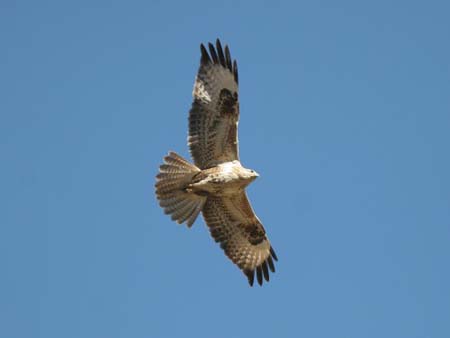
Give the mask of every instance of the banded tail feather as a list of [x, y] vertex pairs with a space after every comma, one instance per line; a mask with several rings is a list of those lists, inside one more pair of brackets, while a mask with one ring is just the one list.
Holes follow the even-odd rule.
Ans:
[[170, 152], [164, 159], [164, 163], [160, 166], [158, 175], [156, 177], [157, 181], [155, 185], [157, 197], [161, 206], [166, 214], [170, 214], [172, 219], [179, 224], [186, 222], [188, 227], [192, 226], [203, 207], [206, 200], [206, 196], [200, 196], [186, 189], [195, 175], [201, 171], [200, 169], [183, 158], [174, 152]]

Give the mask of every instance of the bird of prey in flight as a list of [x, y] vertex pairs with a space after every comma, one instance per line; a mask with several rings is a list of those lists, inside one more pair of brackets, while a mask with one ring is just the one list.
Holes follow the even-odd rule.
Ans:
[[169, 152], [159, 170], [156, 179], [156, 194], [160, 205], [171, 218], [179, 224], [184, 223], [190, 228], [201, 211], [214, 240], [219, 243], [227, 256], [241, 269], [248, 279], [249, 284], [253, 286], [255, 275], [259, 284], [263, 285], [263, 278], [269, 282], [269, 271], [275, 272], [274, 261], [277, 257], [268, 239], [263, 226], [253, 210], [244, 189], [259, 176], [255, 171], [242, 166], [239, 158], [237, 129], [239, 116], [238, 71], [236, 60], [232, 60], [228, 46], [223, 48], [218, 38], [215, 45], [209, 42], [208, 49], [202, 44], [200, 66], [194, 84], [192, 106], [189, 113], [189, 129], [188, 144], [194, 165], [174, 152]]

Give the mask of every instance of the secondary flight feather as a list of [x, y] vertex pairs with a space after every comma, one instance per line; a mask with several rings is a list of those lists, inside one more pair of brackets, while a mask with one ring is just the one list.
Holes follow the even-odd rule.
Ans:
[[263, 285], [263, 279], [269, 282], [269, 271], [275, 272], [274, 261], [277, 257], [267, 237], [264, 227], [253, 210], [247, 196], [245, 189], [258, 175], [255, 171], [242, 166], [239, 159], [238, 138], [239, 104], [237, 61], [232, 60], [228, 46], [223, 47], [218, 39], [215, 46], [209, 42], [208, 49], [202, 44], [200, 65], [194, 85], [192, 106], [189, 115], [189, 132], [188, 143], [194, 164], [192, 164], [174, 152], [170, 152], [164, 159], [156, 179], [156, 195], [166, 214], [170, 214], [173, 220], [191, 227], [201, 212], [214, 240], [219, 243], [227, 256], [241, 269], [248, 279], [249, 284], [253, 286], [255, 275], [259, 284]]

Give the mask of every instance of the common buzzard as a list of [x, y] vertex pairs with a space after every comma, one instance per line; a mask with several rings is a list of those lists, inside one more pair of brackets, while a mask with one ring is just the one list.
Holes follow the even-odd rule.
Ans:
[[208, 50], [201, 44], [201, 60], [193, 91], [193, 101], [189, 116], [189, 131], [188, 144], [194, 165], [172, 151], [165, 158], [156, 177], [156, 195], [163, 210], [180, 224], [185, 222], [190, 228], [201, 211], [213, 238], [218, 242], [225, 253], [246, 275], [252, 287], [256, 273], [257, 282], [262, 286], [263, 278], [269, 282], [269, 271], [275, 272], [274, 261], [277, 257], [267, 237], [263, 226], [251, 207], [245, 189], [258, 175], [255, 171], [243, 167], [239, 160], [237, 129], [239, 117], [238, 70], [236, 60], [232, 61], [228, 45], [223, 48], [218, 38], [215, 46], [209, 42]]

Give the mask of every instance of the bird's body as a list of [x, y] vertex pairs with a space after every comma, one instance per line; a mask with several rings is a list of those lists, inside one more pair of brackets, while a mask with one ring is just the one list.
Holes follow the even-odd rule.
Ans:
[[201, 44], [201, 62], [194, 86], [193, 94], [194, 100], [189, 115], [189, 135], [188, 142], [194, 165], [172, 151], [165, 158], [157, 177], [156, 194], [160, 204], [166, 213], [171, 215], [173, 220], [192, 226], [201, 211], [215, 241], [219, 242], [226, 255], [243, 271], [252, 286], [255, 274], [260, 285], [264, 279], [269, 282], [269, 270], [275, 272], [274, 261], [278, 259], [268, 240], [263, 226], [253, 210], [244, 189], [259, 175], [254, 171], [243, 167], [239, 159], [238, 148], [237, 128], [239, 117], [238, 74], [236, 61], [232, 61], [228, 46], [223, 49], [218, 39], [215, 47], [209, 43], [209, 55], [205, 47]]
[[225, 196], [232, 196], [238, 191], [242, 190], [255, 179], [259, 176], [252, 170], [244, 168], [239, 161], [228, 162], [222, 163], [214, 167], [203, 170], [194, 176], [191, 182], [186, 189], [191, 189], [193, 193], [211, 195], [216, 197]]

